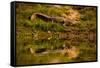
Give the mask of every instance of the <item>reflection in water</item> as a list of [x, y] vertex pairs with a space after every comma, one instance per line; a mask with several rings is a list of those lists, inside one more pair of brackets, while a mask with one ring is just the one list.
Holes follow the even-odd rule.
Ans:
[[[46, 32], [40, 31], [38, 33], [38, 31], [31, 34], [26, 34], [26, 37], [24, 33], [24, 37], [25, 38], [21, 39], [21, 36], [19, 40], [17, 40], [17, 45], [20, 45], [19, 47], [17, 46], [19, 49], [20, 46], [21, 50], [20, 51], [20, 48], [18, 53], [17, 51], [19, 58], [21, 53], [22, 54], [23, 52], [23, 56], [30, 57], [30, 60], [32, 60], [32, 63], [36, 64], [47, 63], [57, 63], [66, 62], [87, 61], [95, 60], [96, 54], [95, 56], [96, 50], [96, 44], [95, 37], [95, 33], [94, 33], [91, 31], [86, 32], [82, 31], [74, 31], [58, 32], [49, 32], [51, 31]], [[29, 61], [30, 63], [29, 59], [25, 58], [25, 60], [22, 56], [22, 59], [28, 62]], [[17, 37], [20, 36], [22, 35], [18, 35]]]
[[68, 49], [67, 50], [68, 57], [71, 59], [73, 58], [77, 58], [79, 54], [79, 48], [77, 48], [74, 46]]
[[[18, 4], [17, 2], [16, 7], [16, 58], [16, 65], [23, 65], [40, 64], [57, 63], [70, 62], [74, 62], [91, 61], [95, 61], [96, 59], [96, 25], [97, 12], [96, 14], [97, 9], [96, 7], [76, 6], [64, 6], [66, 5], [60, 6], [50, 5], [32, 4], [26, 4], [22, 3]], [[30, 15], [33, 20], [32, 21], [29, 19]]]

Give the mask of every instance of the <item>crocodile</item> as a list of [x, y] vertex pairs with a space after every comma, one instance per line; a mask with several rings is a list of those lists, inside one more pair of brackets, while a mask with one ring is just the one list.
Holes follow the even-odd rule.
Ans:
[[35, 19], [38, 18], [43, 20], [44, 21], [49, 22], [47, 21], [52, 21], [54, 23], [58, 23], [64, 26], [69, 25], [73, 25], [74, 23], [74, 21], [73, 20], [62, 17], [54, 16], [49, 16], [45, 14], [41, 13], [33, 13], [31, 17], [30, 18], [30, 19], [33, 23]]

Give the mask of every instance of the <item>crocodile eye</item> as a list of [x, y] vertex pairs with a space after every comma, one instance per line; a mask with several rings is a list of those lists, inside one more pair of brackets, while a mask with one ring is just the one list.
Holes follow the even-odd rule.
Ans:
[[29, 16], [28, 18], [30, 21], [31, 17], [31, 16]]
[[64, 24], [64, 21], [61, 21], [61, 24]]

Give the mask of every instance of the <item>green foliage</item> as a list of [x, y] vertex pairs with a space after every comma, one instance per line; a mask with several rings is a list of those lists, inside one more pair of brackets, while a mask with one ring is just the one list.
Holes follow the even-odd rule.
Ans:
[[31, 28], [38, 30], [49, 31], [47, 30], [52, 31], [64, 31], [64, 26], [62, 26], [59, 24], [57, 24], [53, 22], [45, 22], [39, 19], [37, 21], [33, 23], [33, 27]]
[[[16, 58], [16, 64], [19, 65], [39, 64], [45, 64], [52, 63], [55, 58], [57, 59], [58, 63], [65, 62], [69, 62], [92, 61], [96, 60], [96, 41], [94, 38], [92, 42], [88, 40], [91, 39], [88, 37], [89, 33], [89, 31], [93, 32], [93, 37], [96, 33], [96, 9], [95, 7], [91, 7], [73, 6], [67, 6], [63, 5], [61, 6], [57, 5], [55, 6], [49, 5], [31, 4], [17, 3], [16, 8]], [[79, 23], [74, 25], [70, 25], [65, 27], [62, 25], [61, 24], [50, 21], [44, 21], [40, 19], [36, 18], [34, 21], [30, 21], [29, 17], [34, 13], [41, 13], [45, 14], [49, 16], [61, 16], [61, 14], [66, 13], [69, 9], [73, 9], [78, 11], [80, 14], [81, 18]], [[69, 47], [74, 46], [80, 50], [79, 53], [78, 57], [73, 59], [68, 58], [68, 55], [63, 55], [60, 53], [56, 53], [57, 49], [59, 52], [63, 47], [64, 43], [66, 47]], [[49, 53], [43, 54], [42, 53], [38, 54], [36, 53], [35, 55], [30, 52], [30, 48], [34, 49], [33, 50], [33, 51], [44, 48], [48, 51], [50, 50], [54, 52], [53, 53]], [[62, 38], [63, 33], [67, 33], [66, 34], [68, 37], [65, 39], [59, 39], [59, 35], [60, 33]], [[76, 29], [80, 30], [82, 32], [78, 33], [80, 32], [76, 30]], [[39, 37], [44, 39], [38, 39], [36, 38], [40, 38]], [[83, 40], [87, 39], [86, 40], [86, 41]], [[82, 33], [82, 37], [81, 35]], [[68, 39], [69, 38], [71, 39]]]

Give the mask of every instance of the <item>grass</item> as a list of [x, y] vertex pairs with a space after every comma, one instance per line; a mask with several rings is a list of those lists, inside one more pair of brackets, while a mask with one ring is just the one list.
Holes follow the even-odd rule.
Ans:
[[[94, 7], [87, 7], [69, 6], [57, 6], [47, 5], [33, 4], [29, 4], [17, 3], [16, 8], [16, 43], [16, 64], [19, 65], [39, 64], [47, 64], [51, 62], [56, 58], [58, 61], [59, 59], [59, 63], [62, 62], [73, 62], [88, 61], [92, 61], [96, 60], [96, 41], [95, 39], [91, 42], [88, 37], [89, 34], [92, 38], [95, 34], [96, 34], [96, 8]], [[61, 16], [61, 14], [68, 12], [69, 9], [77, 10], [80, 14], [80, 23], [73, 25], [67, 26], [65, 27], [58, 23], [53, 22], [51, 21], [47, 22], [40, 19], [36, 18], [34, 22], [32, 22], [29, 18], [32, 14], [37, 12], [39, 13], [43, 13], [50, 16]], [[53, 48], [53, 50], [59, 50], [63, 47], [64, 43], [67, 47], [74, 46], [79, 49], [80, 49], [80, 53], [77, 58], [71, 59], [68, 58], [68, 55], [64, 56], [59, 53], [53, 52], [55, 53], [49, 53], [42, 55], [41, 56], [41, 52], [39, 56], [37, 53], [34, 57], [33, 53], [32, 55], [29, 49], [32, 48], [34, 51], [42, 48], [46, 48], [46, 50], [49, 50]], [[65, 33], [68, 37], [65, 39], [59, 39], [59, 35], [61, 35], [61, 38], [64, 34]], [[88, 33], [91, 31], [93, 34], [93, 36], [91, 34]], [[75, 31], [76, 29], [81, 30], [79, 31]], [[77, 8], [81, 8], [80, 10]], [[69, 39], [67, 38], [72, 37]]]

